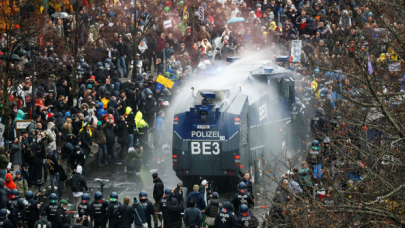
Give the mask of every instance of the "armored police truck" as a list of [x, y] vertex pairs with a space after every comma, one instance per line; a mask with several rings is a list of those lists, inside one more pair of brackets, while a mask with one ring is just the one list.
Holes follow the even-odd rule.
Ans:
[[[249, 64], [244, 64], [238, 68], [238, 61], [228, 66], [232, 70], [231, 75], [232, 83], [219, 86], [220, 88], [213, 88], [221, 80], [217, 77], [215, 83], [200, 83], [202, 88], [193, 89], [193, 96], [184, 99], [183, 104], [179, 105], [174, 113], [172, 146], [173, 168], [177, 175], [183, 182], [184, 186], [191, 186], [200, 180], [205, 179], [221, 183], [225, 186], [236, 183], [241, 179], [245, 171], [249, 171], [256, 183], [264, 178], [264, 169], [265, 163], [281, 153], [287, 141], [285, 132], [288, 131], [291, 114], [291, 106], [295, 101], [294, 82], [292, 78], [293, 71], [277, 66], [273, 61], [261, 65], [255, 69], [249, 69]], [[241, 79], [238, 86], [237, 77]]]

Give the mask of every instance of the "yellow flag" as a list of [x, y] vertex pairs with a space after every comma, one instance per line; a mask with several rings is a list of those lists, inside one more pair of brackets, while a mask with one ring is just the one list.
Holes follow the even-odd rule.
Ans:
[[161, 75], [159, 75], [156, 81], [160, 83], [170, 89], [173, 87], [174, 83], [174, 82], [168, 79]]

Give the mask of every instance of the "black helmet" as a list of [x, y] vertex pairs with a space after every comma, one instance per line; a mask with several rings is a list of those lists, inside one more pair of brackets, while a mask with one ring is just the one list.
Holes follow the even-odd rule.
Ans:
[[312, 95], [313, 91], [312, 91], [311, 87], [307, 87], [305, 88], [304, 89], [304, 96], [307, 97], [311, 95]]
[[322, 108], [317, 108], [316, 113], [318, 115], [325, 115], [324, 109]]
[[6, 218], [7, 213], [7, 209], [4, 208], [0, 210], [0, 217], [1, 219]]
[[233, 206], [229, 201], [225, 201], [227, 202], [224, 202], [223, 206], [227, 211], [232, 212], [233, 208]]
[[241, 204], [239, 207], [240, 212], [242, 213], [245, 218], [247, 216], [243, 214], [247, 213], [249, 208], [245, 204]]
[[104, 62], [105, 63], [111, 64], [109, 63], [111, 63], [111, 59], [110, 58], [106, 58]]
[[110, 201], [117, 201], [118, 199], [118, 194], [116, 192], [112, 192], [110, 195]]
[[148, 88], [145, 89], [145, 93], [148, 97], [148, 95], [153, 95], [152, 91]]
[[18, 198], [19, 197], [19, 193], [18, 189], [13, 189], [11, 193], [12, 198], [15, 199], [13, 198]]
[[213, 200], [214, 199], [218, 199], [219, 198], [219, 194], [216, 192], [215, 191], [212, 195]]
[[23, 198], [19, 198], [17, 201], [17, 206], [20, 207], [24, 206], [24, 199]]
[[96, 65], [96, 67], [102, 69], [103, 65], [101, 62], [97, 62]]
[[328, 96], [329, 92], [330, 91], [326, 88], [324, 88], [320, 90], [320, 97], [322, 98], [326, 98]]
[[76, 145], [74, 148], [75, 151], [80, 151], [81, 149], [79, 145]]
[[241, 193], [245, 193], [247, 187], [245, 183], [244, 182], [240, 182], [238, 185], [238, 187]]
[[49, 197], [49, 202], [52, 204], [57, 204], [57, 195], [55, 193], [51, 193]]
[[141, 191], [139, 194], [139, 198], [140, 200], [144, 200], [148, 198], [148, 194], [144, 191]]
[[89, 202], [90, 200], [90, 195], [88, 193], [84, 193], [82, 196], [82, 203], [85, 204]]
[[165, 96], [169, 96], [170, 95], [170, 91], [166, 88], [164, 88], [163, 90], [162, 88], [161, 95]]
[[26, 200], [30, 200], [33, 199], [33, 192], [31, 191], [27, 191], [25, 195]]
[[98, 192], [95, 192], [94, 197], [95, 200], [101, 200], [103, 196], [101, 192], [100, 191], [96, 191]]
[[171, 189], [165, 189], [164, 192], [164, 194], [166, 197], [170, 195], [171, 193]]
[[312, 149], [317, 150], [315, 151], [319, 150], [319, 146], [320, 144], [318, 140], [313, 140], [311, 146], [312, 144]]
[[324, 145], [325, 144], [327, 144], [331, 143], [331, 140], [329, 136], [325, 136], [323, 140]]
[[292, 106], [294, 111], [299, 111], [303, 108], [303, 104], [299, 102], [296, 102], [295, 104], [294, 102]]

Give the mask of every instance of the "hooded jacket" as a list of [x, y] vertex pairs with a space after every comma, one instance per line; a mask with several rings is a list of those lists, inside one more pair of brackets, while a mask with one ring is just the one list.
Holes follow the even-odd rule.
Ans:
[[138, 111], [135, 117], [135, 120], [136, 128], [139, 134], [144, 134], [144, 130], [143, 130], [144, 128], [147, 129], [146, 127], [149, 127], [147, 123], [143, 118], [143, 116], [142, 112]]
[[164, 185], [161, 179], [158, 177], [157, 179], [153, 181], [154, 185], [153, 193], [153, 197], [156, 202], [161, 201], [159, 200], [163, 197], [164, 191]]
[[56, 144], [56, 134], [54, 130], [53, 131], [53, 127], [56, 125], [52, 122], [49, 122], [47, 126], [47, 130], [46, 132], [48, 141], [48, 145], [52, 146], [52, 150], [55, 151], [57, 149]]
[[47, 216], [44, 216], [42, 214], [40, 220], [36, 221], [35, 225], [33, 226], [36, 227], [52, 227], [51, 223], [47, 220]]
[[104, 115], [108, 112], [104, 109], [104, 103], [102, 102], [100, 102], [96, 105], [98, 106], [97, 108], [97, 112], [96, 116], [99, 117]]
[[16, 186], [19, 191], [19, 196], [20, 198], [24, 198], [26, 193], [28, 190], [28, 185], [27, 180], [25, 180], [22, 176], [22, 174], [20, 178], [21, 179], [14, 178], [14, 182], [16, 185]]
[[193, 191], [188, 195], [187, 202], [187, 207], [192, 207], [191, 202], [190, 202], [192, 198], [194, 198], [196, 202], [196, 207], [201, 210], [204, 210], [206, 206], [206, 204], [203, 197], [201, 193], [197, 191]]
[[[4, 186], [11, 190], [16, 189], [17, 189], [17, 187], [13, 180], [11, 173], [7, 173], [5, 177], [7, 178], [8, 177], [10, 181], [9, 182], [5, 181], [4, 182]], [[10, 199], [11, 197], [11, 195], [7, 196], [7, 199]]]
[[132, 111], [132, 108], [131, 107], [127, 107], [126, 109], [125, 116], [127, 121], [128, 129], [128, 134], [134, 134], [134, 130], [136, 126], [135, 121], [135, 116]]
[[7, 166], [10, 161], [10, 160], [6, 154], [5, 153], [5, 147], [0, 147], [0, 170], [4, 170], [7, 169]]

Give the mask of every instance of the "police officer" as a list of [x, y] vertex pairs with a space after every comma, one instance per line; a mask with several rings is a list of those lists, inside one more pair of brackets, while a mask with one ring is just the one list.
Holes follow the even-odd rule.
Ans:
[[311, 123], [311, 129], [313, 134], [315, 134], [315, 138], [318, 140], [320, 140], [324, 137], [320, 136], [325, 133], [326, 133], [327, 126], [326, 125], [327, 123], [325, 117], [325, 113], [323, 108], [318, 108], [314, 117], [312, 118]]
[[91, 219], [89, 223], [88, 217], [92, 216], [91, 215], [90, 197], [90, 195], [86, 193], [85, 192], [82, 196], [82, 199], [79, 205], [78, 206], [78, 211], [79, 217], [83, 217], [84, 216], [86, 217], [83, 222], [83, 226], [86, 227], [90, 227]]
[[7, 206], [7, 210], [11, 212], [13, 209], [16, 204], [17, 206], [17, 201], [19, 197], [19, 193], [18, 189], [13, 189], [11, 193], [11, 199], [7, 200], [6, 204]]
[[[324, 88], [320, 90], [320, 98], [318, 101], [319, 104], [318, 107], [322, 107], [325, 111], [325, 113], [329, 115], [332, 114], [333, 110], [333, 106], [330, 92], [329, 91], [327, 88]], [[331, 117], [329, 116], [327, 117], [329, 117], [328, 119]]]
[[114, 212], [121, 204], [122, 203], [118, 201], [118, 195], [116, 192], [112, 192], [110, 195], [110, 200], [107, 211], [107, 217], [109, 220], [109, 228], [119, 228], [119, 217], [116, 213], [115, 215]]
[[91, 217], [93, 218], [94, 222], [94, 228], [98, 228], [100, 227], [102, 228], [106, 228], [106, 224], [107, 220], [106, 219], [108, 204], [107, 202], [103, 200], [103, 196], [101, 192], [97, 191], [94, 195], [94, 200], [91, 204], [92, 209], [92, 213]]
[[321, 171], [322, 167], [321, 164], [323, 160], [322, 155], [320, 152], [320, 144], [318, 140], [314, 140], [311, 145], [311, 148], [309, 152], [307, 157], [307, 161], [314, 173], [314, 181], [317, 181], [319, 184], [321, 177]]
[[163, 225], [164, 227], [168, 227], [168, 223], [167, 222], [169, 221], [168, 204], [169, 197], [171, 194], [171, 189], [165, 189], [163, 198], [161, 199], [160, 204], [160, 209], [162, 213], [163, 219], [164, 224]]
[[232, 212], [233, 207], [231, 203], [227, 201], [223, 203], [223, 208], [218, 212], [214, 222], [216, 228], [233, 228], [237, 227], [237, 225], [235, 217]]
[[306, 110], [304, 114], [305, 114], [305, 118], [308, 123], [310, 122], [309, 120], [313, 117], [316, 103], [315, 95], [310, 87], [306, 87], [303, 91], [304, 92], [304, 96], [302, 99], [302, 104], [305, 106]]
[[143, 113], [145, 121], [147, 122], [149, 126], [153, 126], [154, 116], [154, 115], [156, 112], [157, 103], [153, 95], [152, 91], [148, 88], [146, 88], [145, 91], [145, 96], [141, 101], [141, 112]]
[[55, 193], [51, 193], [49, 197], [49, 204], [44, 207], [43, 210], [44, 211], [46, 212], [48, 220], [52, 225], [52, 227], [56, 227], [56, 223], [57, 219], [56, 214], [58, 207], [58, 203], [57, 196]]
[[251, 197], [248, 193], [246, 184], [244, 182], [240, 182], [238, 186], [239, 190], [239, 192], [235, 194], [233, 198], [232, 203], [235, 209], [235, 214], [238, 218], [239, 216], [239, 206], [244, 203], [245, 203], [244, 200], [250, 206], [254, 206], [254, 203]]
[[151, 220], [155, 213], [155, 211], [153, 203], [148, 199], [148, 195], [145, 191], [141, 191], [139, 194], [140, 203], [146, 208], [145, 214], [148, 225], [148, 227], [152, 227], [151, 224]]
[[23, 198], [19, 198], [17, 201], [17, 203], [13, 208], [10, 215], [9, 216], [10, 221], [13, 223], [14, 227], [17, 227], [17, 222], [20, 221], [22, 222], [26, 220], [25, 207], [24, 203], [24, 199]]
[[56, 214], [57, 219], [56, 223], [56, 227], [64, 227], [65, 224], [69, 224], [70, 226], [70, 218], [66, 212], [68, 204], [66, 200], [65, 199], [61, 199], [63, 200], [60, 200], [58, 208]]
[[40, 205], [37, 197], [34, 198], [33, 192], [32, 191], [28, 191], [25, 196], [25, 198], [28, 203], [26, 207], [26, 216], [28, 224], [28, 227], [34, 227], [35, 222], [39, 219], [40, 211], [39, 209], [41, 205]]
[[241, 204], [239, 208], [240, 214], [240, 215], [237, 220], [238, 227], [241, 228], [254, 228], [259, 226], [259, 222], [257, 218], [253, 215], [248, 213], [249, 209], [245, 204]]
[[291, 124], [294, 137], [292, 138], [293, 140], [293, 149], [296, 151], [301, 150], [305, 150], [305, 143], [302, 143], [306, 140], [307, 130], [307, 122], [305, 119], [304, 110], [305, 106], [301, 103], [297, 102], [292, 105], [291, 120]]
[[12, 222], [8, 219], [7, 218], [7, 209], [4, 208], [0, 210], [0, 228], [13, 228], [13, 226]]

